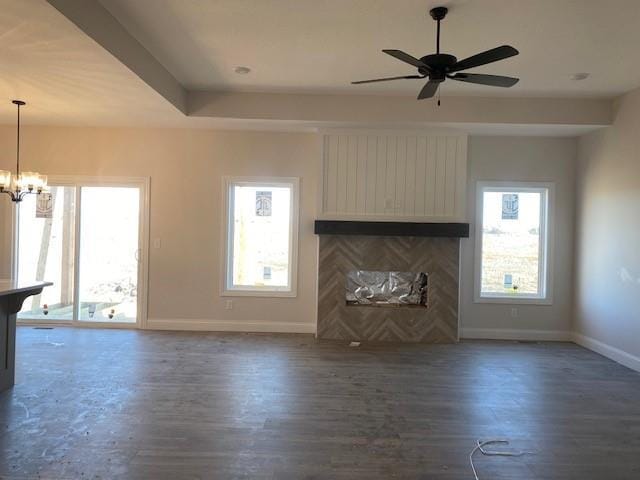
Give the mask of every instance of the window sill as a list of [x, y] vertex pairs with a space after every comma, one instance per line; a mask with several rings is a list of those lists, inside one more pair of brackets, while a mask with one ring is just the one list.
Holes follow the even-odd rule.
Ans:
[[224, 290], [220, 293], [222, 297], [251, 297], [274, 298], [290, 298], [297, 297], [297, 291], [281, 291], [273, 290], [275, 291], [263, 290]]
[[551, 298], [511, 297], [483, 297], [475, 296], [474, 303], [502, 304], [521, 305], [546, 305], [548, 306], [553, 304], [553, 299]]

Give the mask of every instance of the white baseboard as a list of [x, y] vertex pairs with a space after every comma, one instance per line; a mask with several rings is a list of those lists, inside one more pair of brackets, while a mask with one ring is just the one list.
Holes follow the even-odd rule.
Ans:
[[543, 330], [507, 329], [470, 328], [461, 328], [461, 339], [481, 339], [504, 340], [542, 341], [573, 341], [572, 333], [567, 331]]
[[316, 334], [316, 324], [307, 323], [272, 322], [262, 321], [242, 321], [199, 319], [148, 319], [147, 324], [147, 329], [152, 330], [195, 331], [210, 331], [266, 333], [305, 333]]
[[462, 328], [461, 334], [461, 338], [466, 339], [518, 340], [529, 341], [569, 341], [600, 354], [612, 360], [636, 371], [640, 371], [640, 357], [635, 356], [617, 348], [594, 339], [575, 332], [564, 331], [542, 330], [500, 329], [470, 328]]
[[636, 371], [640, 372], [640, 357], [635, 356], [617, 348], [578, 333], [573, 332], [573, 341], [579, 345], [602, 355], [612, 360]]

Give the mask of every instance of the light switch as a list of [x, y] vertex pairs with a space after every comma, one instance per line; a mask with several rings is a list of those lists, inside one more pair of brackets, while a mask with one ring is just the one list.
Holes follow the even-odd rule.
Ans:
[[161, 247], [161, 239], [159, 238], [155, 238], [153, 241], [153, 248], [158, 249], [162, 248]]

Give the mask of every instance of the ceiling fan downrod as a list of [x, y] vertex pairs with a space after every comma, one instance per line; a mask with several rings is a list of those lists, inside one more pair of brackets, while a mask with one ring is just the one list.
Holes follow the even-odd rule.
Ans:
[[431, 8], [430, 13], [431, 17], [437, 22], [436, 45], [436, 54], [440, 54], [440, 23], [445, 17], [449, 10], [445, 7], [436, 7], [432, 9]]

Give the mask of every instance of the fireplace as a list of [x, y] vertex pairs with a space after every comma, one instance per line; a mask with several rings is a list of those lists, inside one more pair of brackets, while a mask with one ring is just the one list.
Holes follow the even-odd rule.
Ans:
[[459, 256], [460, 237], [468, 236], [468, 224], [430, 224], [387, 222], [364, 222], [316, 221], [316, 231], [319, 235], [318, 315], [317, 336], [321, 339], [357, 341], [376, 341], [439, 343], [452, 343], [458, 340]]

